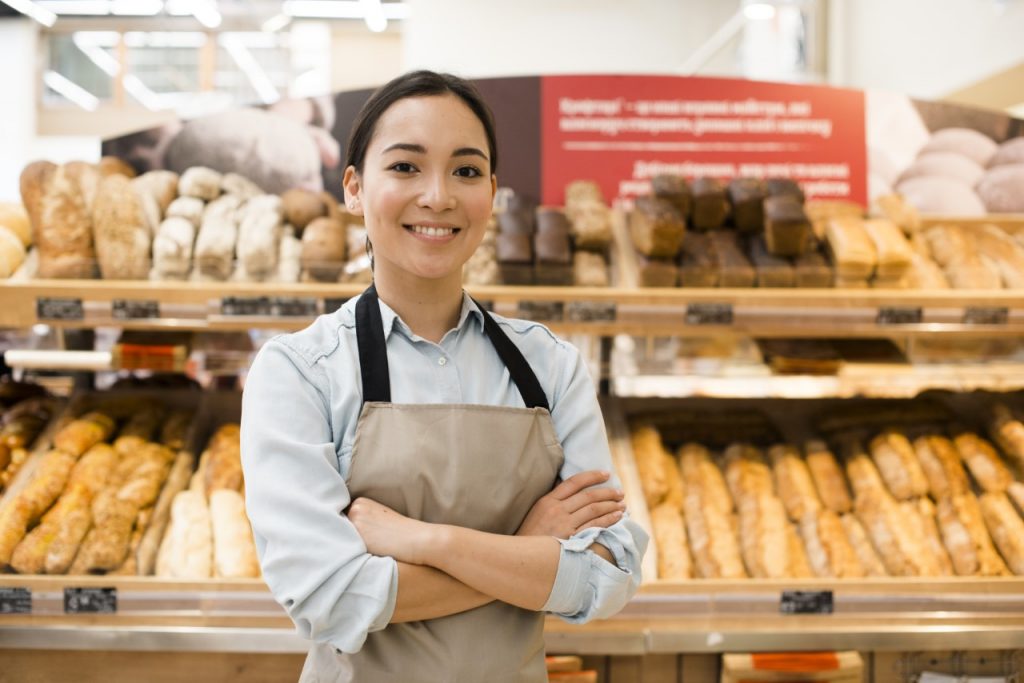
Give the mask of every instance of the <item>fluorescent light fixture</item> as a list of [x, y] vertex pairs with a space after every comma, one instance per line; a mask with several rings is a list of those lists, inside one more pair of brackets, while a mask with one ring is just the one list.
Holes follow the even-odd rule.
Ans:
[[163, 10], [164, 4], [163, 0], [113, 0], [110, 4], [112, 14], [123, 16], [154, 16], [160, 14]]
[[164, 0], [42, 0], [42, 6], [60, 15], [82, 15], [103, 16], [107, 15], [128, 16], [154, 16], [160, 14], [164, 9]]
[[250, 51], [239, 37], [229, 33], [220, 35], [220, 43], [225, 49], [246, 76], [262, 101], [267, 104], [280, 100], [280, 95]]
[[[282, 6], [282, 11], [290, 16], [305, 18], [336, 19], [364, 19], [366, 16], [362, 0], [286, 0]], [[388, 20], [398, 20], [407, 19], [410, 13], [408, 4], [399, 2], [379, 2], [382, 14]]]
[[262, 24], [261, 29], [263, 32], [272, 33], [282, 30], [292, 21], [292, 17], [284, 13], [280, 13], [268, 19]]
[[160, 97], [145, 85], [137, 76], [129, 74], [124, 77], [123, 82], [125, 90], [142, 105], [150, 110], [157, 110], [161, 108], [160, 103]]
[[198, 31], [167, 31], [151, 32], [131, 31], [124, 34], [125, 45], [130, 48], [200, 48], [206, 43], [207, 35]]
[[113, 56], [100, 46], [90, 43], [88, 38], [83, 36], [83, 32], [77, 32], [72, 35], [73, 42], [78, 49], [84, 54], [99, 68], [111, 77], [115, 77], [120, 71], [120, 63]]
[[216, 6], [215, 0], [197, 0], [194, 5], [192, 13], [195, 17], [204, 27], [212, 29], [219, 27], [222, 22], [222, 17]]
[[43, 80], [46, 85], [76, 105], [88, 111], [94, 111], [98, 108], [99, 102], [98, 98], [70, 80], [55, 71], [49, 70], [45, 72]]
[[115, 31], [78, 31], [73, 34], [73, 40], [76, 45], [80, 47], [84, 46], [108, 48], [113, 48], [117, 46], [121, 35]]
[[109, 0], [41, 0], [40, 4], [59, 15], [106, 15], [110, 13], [110, 4]]
[[776, 9], [774, 5], [766, 2], [750, 2], [743, 5], [743, 12], [746, 18], [751, 21], [765, 21], [773, 19], [776, 14]]
[[28, 0], [0, 0], [2, 2], [17, 11], [31, 18], [41, 24], [48, 27], [52, 27], [57, 20], [57, 16], [54, 12]]
[[360, 0], [360, 4], [363, 11], [363, 16], [368, 28], [373, 32], [377, 33], [382, 32], [387, 29], [387, 18], [384, 16], [380, 0]]

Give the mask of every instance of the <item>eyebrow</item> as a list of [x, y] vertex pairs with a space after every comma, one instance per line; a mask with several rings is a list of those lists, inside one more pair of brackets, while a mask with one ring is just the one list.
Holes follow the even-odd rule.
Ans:
[[[400, 150], [418, 154], [426, 154], [426, 149], [421, 145], [409, 143], [396, 143], [384, 149], [384, 153], [397, 150]], [[478, 156], [488, 161], [487, 155], [478, 148], [470, 147], [463, 147], [457, 149], [452, 153], [451, 157], [470, 156]]]

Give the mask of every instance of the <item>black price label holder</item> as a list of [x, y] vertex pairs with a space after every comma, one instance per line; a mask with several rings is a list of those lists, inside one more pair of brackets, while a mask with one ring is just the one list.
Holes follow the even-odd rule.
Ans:
[[15, 614], [31, 614], [32, 610], [32, 594], [30, 589], [21, 587], [0, 587], [0, 615]]
[[964, 312], [963, 320], [963, 324], [968, 325], [992, 325], [996, 326], [1008, 324], [1009, 316], [1009, 309], [1006, 307], [967, 307]]
[[308, 297], [275, 297], [270, 300], [270, 314], [276, 317], [295, 317], [312, 318], [318, 316], [318, 302], [316, 298]]
[[732, 304], [726, 303], [692, 303], [687, 305], [685, 320], [687, 325], [732, 325], [734, 320], [734, 313]]
[[161, 317], [159, 300], [141, 300], [113, 299], [111, 307], [112, 315], [113, 319], [122, 320], [156, 319]]
[[267, 316], [271, 314], [271, 305], [269, 297], [224, 297], [221, 301], [221, 314], [225, 316]]
[[64, 614], [113, 614], [117, 612], [117, 589], [113, 587], [64, 587]]
[[880, 307], [876, 319], [876, 324], [881, 326], [894, 325], [904, 325], [921, 324], [923, 320], [923, 309], [920, 307]]
[[80, 321], [84, 319], [84, 306], [81, 298], [64, 298], [38, 297], [36, 301], [36, 315], [39, 320], [58, 321]]
[[524, 319], [542, 323], [553, 322], [562, 322], [564, 319], [564, 303], [559, 301], [520, 301], [518, 304], [518, 317]]
[[834, 598], [832, 590], [816, 591], [807, 591], [791, 590], [782, 592], [779, 605], [779, 611], [783, 614], [832, 614], [834, 610]]
[[565, 313], [565, 319], [569, 322], [592, 323], [611, 323], [617, 320], [617, 308], [615, 302], [598, 302], [574, 301], [568, 303]]

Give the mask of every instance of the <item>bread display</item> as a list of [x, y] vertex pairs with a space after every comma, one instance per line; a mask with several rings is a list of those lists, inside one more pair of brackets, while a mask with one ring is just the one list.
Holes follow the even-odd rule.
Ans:
[[764, 228], [764, 215], [763, 204], [766, 194], [766, 190], [763, 182], [757, 179], [749, 178], [737, 178], [730, 181], [727, 187], [727, 192], [731, 210], [733, 224], [739, 231], [747, 233], [758, 233]]
[[638, 197], [635, 204], [635, 211], [631, 214], [630, 231], [634, 246], [639, 253], [647, 257], [672, 259], [677, 256], [682, 245], [686, 229], [685, 222], [673, 205], [664, 200], [653, 197]]
[[1002, 493], [987, 492], [980, 496], [980, 506], [985, 523], [998, 550], [1014, 574], [1024, 575], [1024, 521], [1015, 509], [1006, 495]]
[[683, 177], [670, 174], [663, 174], [652, 177], [651, 182], [651, 192], [655, 197], [667, 201], [675, 207], [679, 215], [685, 220], [691, 216], [693, 201], [693, 196], [689, 185]]
[[954, 437], [954, 442], [960, 456], [973, 478], [984, 491], [992, 493], [1004, 493], [1012, 480], [1011, 473], [1001, 459], [998, 453], [989, 442], [975, 434], [968, 432], [964, 432]]
[[689, 579], [693, 577], [693, 563], [690, 553], [683, 516], [680, 508], [672, 504], [661, 504], [651, 509], [651, 521], [658, 550], [658, 579], [677, 580]]
[[695, 179], [691, 184], [692, 198], [691, 218], [694, 229], [701, 231], [715, 230], [723, 226], [729, 215], [729, 204], [724, 186], [716, 179], [703, 177]]

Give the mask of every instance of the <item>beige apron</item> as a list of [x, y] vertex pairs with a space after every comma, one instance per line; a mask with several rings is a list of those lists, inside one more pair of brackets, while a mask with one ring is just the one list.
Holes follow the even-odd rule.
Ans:
[[[485, 311], [485, 329], [529, 408], [511, 408], [477, 405], [391, 404], [385, 343], [375, 289], [371, 286], [358, 302], [356, 325], [365, 403], [357, 425], [348, 485], [352, 498], [367, 497], [412, 518], [510, 535], [514, 534], [537, 499], [551, 491], [564, 460], [541, 387], [521, 354]], [[299, 683], [384, 683], [474, 683], [539, 682], [547, 680], [543, 644], [543, 614], [496, 602], [449, 617], [388, 625], [384, 630], [369, 634], [363, 648], [354, 655], [341, 654], [328, 644], [315, 643], [311, 648]]]

